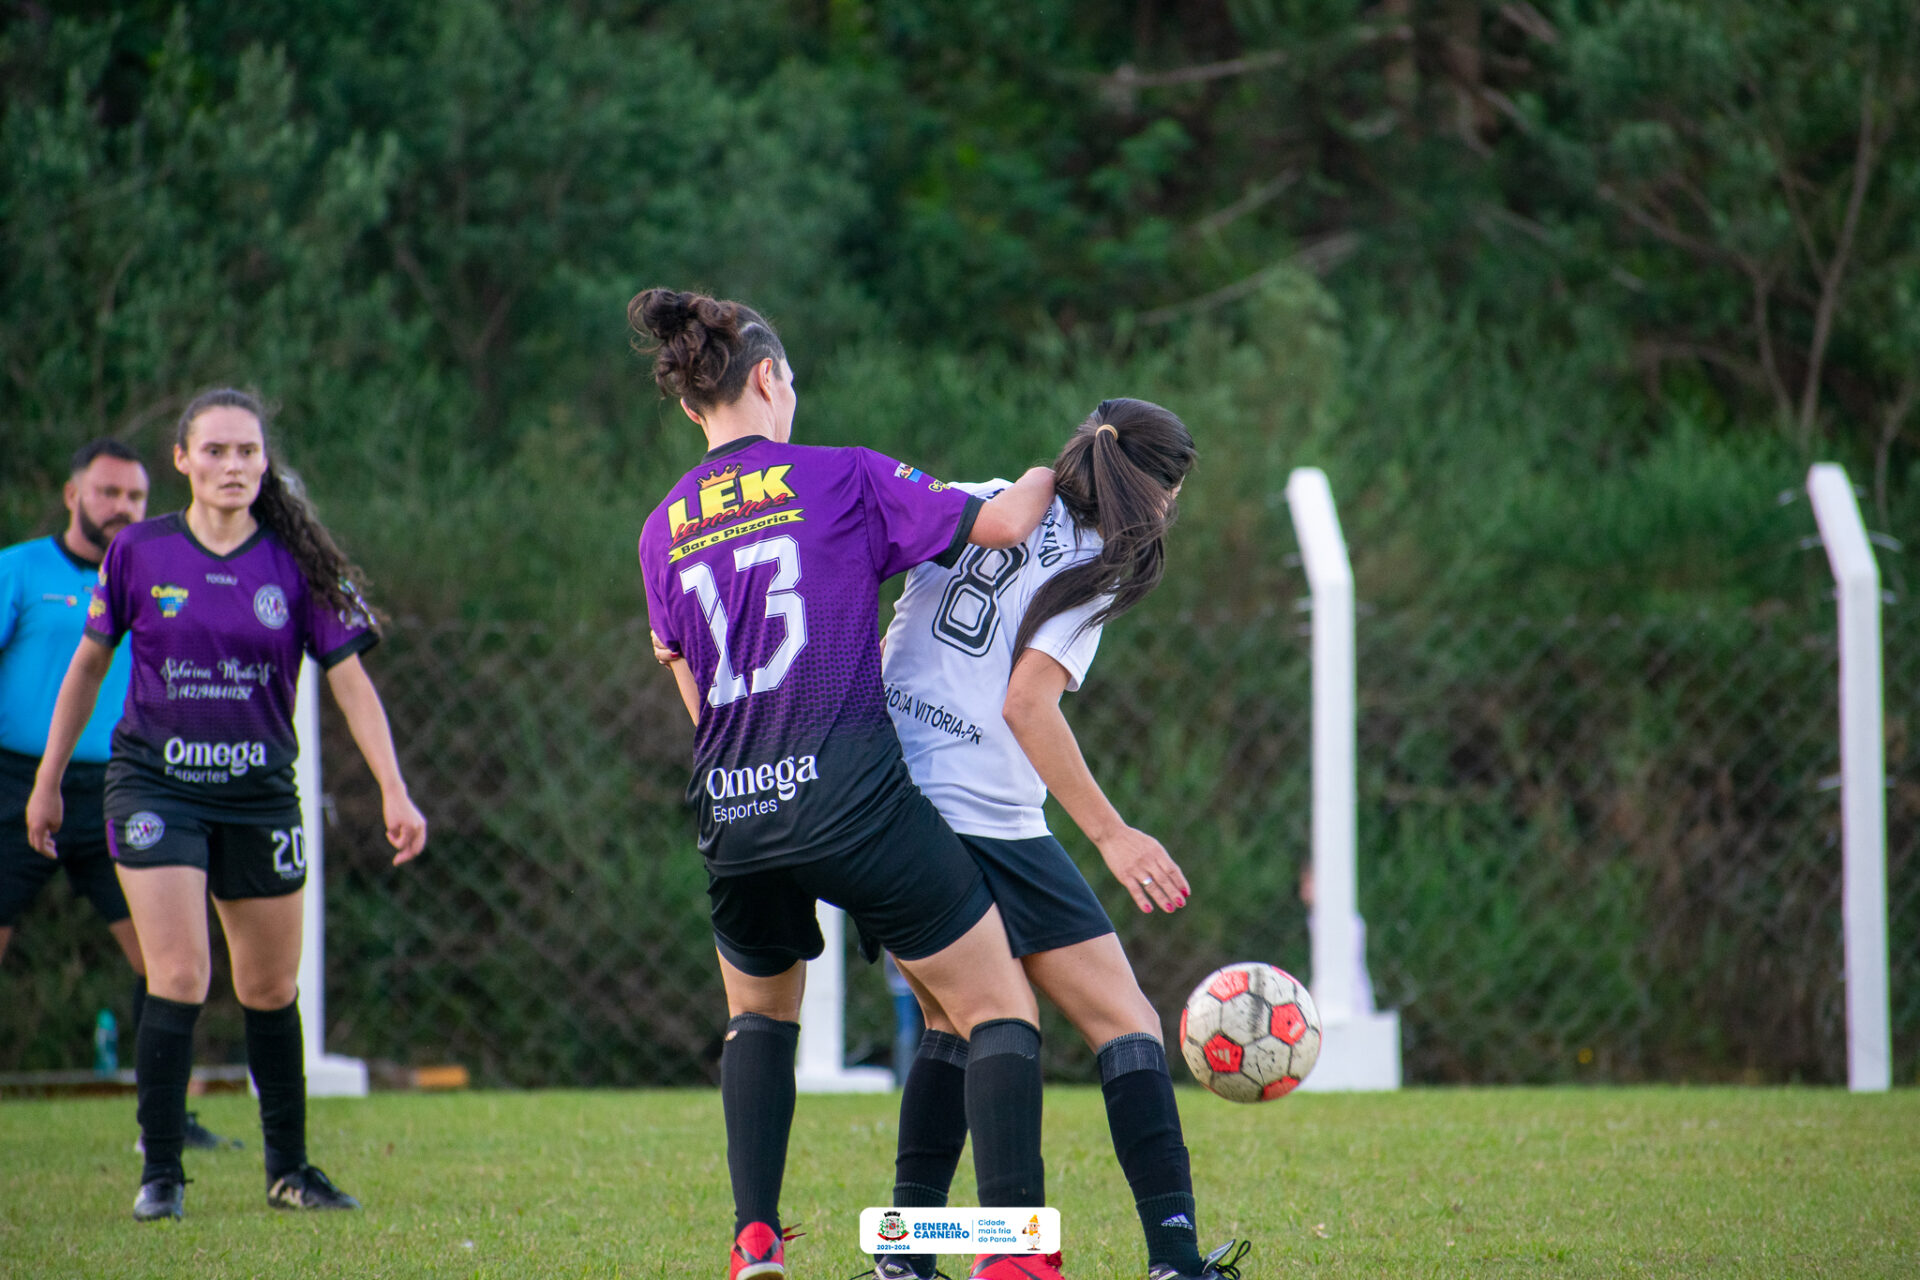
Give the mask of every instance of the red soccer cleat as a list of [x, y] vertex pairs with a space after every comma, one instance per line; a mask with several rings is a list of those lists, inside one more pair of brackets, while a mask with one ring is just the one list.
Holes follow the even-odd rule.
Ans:
[[784, 1243], [801, 1233], [792, 1229], [776, 1234], [769, 1224], [754, 1221], [739, 1232], [731, 1250], [729, 1280], [752, 1280], [757, 1277], [785, 1277]]
[[1062, 1255], [1057, 1252], [1045, 1255], [979, 1255], [970, 1274], [970, 1280], [1064, 1280], [1059, 1267]]

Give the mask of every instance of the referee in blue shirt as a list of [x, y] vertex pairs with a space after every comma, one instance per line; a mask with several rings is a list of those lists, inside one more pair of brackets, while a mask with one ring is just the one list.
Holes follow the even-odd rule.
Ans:
[[[57, 858], [45, 857], [29, 846], [24, 816], [62, 679], [80, 642], [93, 587], [109, 542], [125, 527], [144, 518], [149, 490], [149, 475], [134, 452], [118, 440], [103, 437], [76, 451], [63, 495], [70, 517], [63, 533], [0, 549], [0, 958], [4, 957], [16, 923], [59, 868], [65, 871], [75, 893], [88, 897], [105, 920], [136, 975], [128, 1043], [138, 1022], [146, 993], [145, 968], [135, 929], [108, 850], [103, 819], [104, 778], [112, 734], [125, 701], [130, 672], [129, 646], [119, 648], [62, 784], [66, 820], [57, 838]], [[199, 1148], [229, 1145], [190, 1119], [188, 1141]]]

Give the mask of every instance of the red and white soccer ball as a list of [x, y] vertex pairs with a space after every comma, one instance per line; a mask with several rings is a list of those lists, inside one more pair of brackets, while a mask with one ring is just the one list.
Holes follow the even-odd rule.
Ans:
[[1322, 1031], [1319, 1015], [1305, 986], [1276, 966], [1261, 962], [1244, 962], [1226, 966], [1207, 976], [1193, 991], [1180, 1018], [1181, 1051], [1200, 1085], [1229, 1100], [1248, 1103], [1272, 1100], [1293, 1091], [1310, 1072], [1320, 1052]]

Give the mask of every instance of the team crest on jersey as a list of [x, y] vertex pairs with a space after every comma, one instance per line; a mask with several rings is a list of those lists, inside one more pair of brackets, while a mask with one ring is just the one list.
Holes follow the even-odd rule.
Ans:
[[268, 584], [258, 590], [253, 599], [253, 608], [258, 620], [270, 629], [278, 630], [284, 627], [289, 619], [289, 608], [284, 591], [276, 584]]
[[146, 850], [157, 844], [164, 836], [166, 829], [165, 821], [157, 814], [150, 811], [141, 811], [129, 817], [124, 825], [124, 835], [127, 845], [134, 850]]
[[188, 598], [188, 590], [184, 587], [168, 584], [161, 584], [151, 587], [150, 594], [158, 603], [162, 617], [170, 619], [178, 616]]
[[916, 484], [924, 480], [930, 482], [928, 486], [930, 492], [940, 492], [950, 487], [947, 483], [932, 478], [925, 473], [909, 464], [901, 463], [896, 468], [895, 477]]
[[724, 541], [804, 519], [798, 495], [787, 479], [795, 464], [787, 463], [744, 473], [737, 463], [698, 478], [697, 497], [677, 499], [669, 505], [668, 516], [672, 544], [668, 560], [674, 561]]
[[104, 616], [107, 610], [105, 602], [99, 596], [94, 596], [90, 600], [87, 612], [88, 621], [94, 621]]

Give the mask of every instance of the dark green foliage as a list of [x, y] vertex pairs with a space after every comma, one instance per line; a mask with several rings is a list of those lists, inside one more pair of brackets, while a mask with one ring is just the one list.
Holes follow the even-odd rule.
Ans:
[[[954, 479], [1018, 474], [1107, 395], [1142, 395], [1178, 410], [1201, 444], [1159, 595], [1108, 639], [1101, 774], [1147, 830], [1179, 832], [1234, 892], [1174, 950], [1130, 932], [1163, 1006], [1202, 958], [1305, 958], [1294, 880], [1307, 826], [1298, 654], [1273, 649], [1299, 585], [1282, 487], [1296, 464], [1330, 474], [1366, 606], [1405, 622], [1371, 669], [1365, 877], [1384, 994], [1407, 1004], [1419, 1073], [1564, 1078], [1572, 1045], [1502, 1027], [1525, 1051], [1508, 1062], [1442, 1042], [1459, 992], [1564, 1036], [1625, 1027], [1564, 1009], [1552, 974], [1504, 971], [1498, 958], [1533, 945], [1639, 1030], [1602, 1066], [1616, 1076], [1723, 1074], [1747, 1062], [1751, 1041], [1683, 1026], [1704, 998], [1770, 1023], [1711, 978], [1758, 929], [1807, 933], [1826, 818], [1766, 797], [1802, 785], [1813, 745], [1792, 739], [1729, 808], [1703, 734], [1784, 734], [1753, 705], [1685, 705], [1634, 665], [1670, 653], [1690, 671], [1738, 670], [1750, 649], [1798, 671], [1828, 580], [1797, 493], [1814, 457], [1838, 457], [1865, 483], [1874, 527], [1905, 533], [1917, 510], [1920, 317], [1920, 33], [1911, 4], [1249, 0], [844, 3], [840, 0], [453, 0], [436, 6], [78, 0], [0, 12], [0, 542], [53, 527], [62, 461], [82, 437], [111, 431], [146, 452], [164, 510], [183, 497], [165, 458], [171, 417], [207, 383], [254, 385], [280, 406], [277, 443], [401, 626], [373, 663], [404, 739], [457, 753], [496, 804], [432, 811], [459, 918], [424, 936], [413, 917], [436, 890], [358, 872], [339, 897], [337, 954], [382, 956], [358, 998], [447, 1028], [427, 1046], [367, 1013], [340, 1012], [346, 1038], [373, 1055], [461, 1054], [496, 1080], [698, 1078], [707, 1027], [667, 1023], [634, 971], [710, 998], [695, 872], [670, 783], [680, 757], [632, 728], [678, 717], [640, 645], [618, 650], [647, 713], [632, 721], [499, 679], [506, 626], [575, 638], [638, 625], [637, 527], [702, 443], [629, 349], [623, 305], [642, 286], [702, 287], [753, 301], [781, 326], [799, 378], [801, 440], [872, 445]], [[539, 1055], [510, 1063], [482, 1043], [477, 994], [572, 972], [607, 991], [593, 1015], [537, 1000]], [[1602, 903], [1545, 947], [1523, 904], [1561, 882]], [[1699, 881], [1704, 926], [1646, 949], [1644, 909]], [[106, 1000], [67, 969], [44, 975], [24, 934], [39, 1003]], [[1565, 666], [1517, 690], [1506, 626]], [[1420, 672], [1440, 705], [1396, 719], [1397, 672]], [[1745, 879], [1742, 862], [1767, 841], [1799, 881]], [[66, 1034], [36, 1023], [19, 1052], [41, 1061]], [[543, 952], [573, 902], [589, 906], [569, 946]], [[1818, 1050], [1795, 1043], [1786, 1072], [1831, 1073]], [[632, 1053], [617, 1071], [582, 1064], [592, 1042]], [[550, 767], [588, 778], [579, 795], [553, 792]], [[860, 1033], [885, 1040], [879, 1007], [855, 1009]], [[378, 846], [361, 798], [350, 845]], [[1489, 892], [1467, 904], [1444, 895], [1463, 875]], [[1889, 628], [1890, 671], [1912, 647]], [[1573, 774], [1532, 775], [1570, 753]]]

